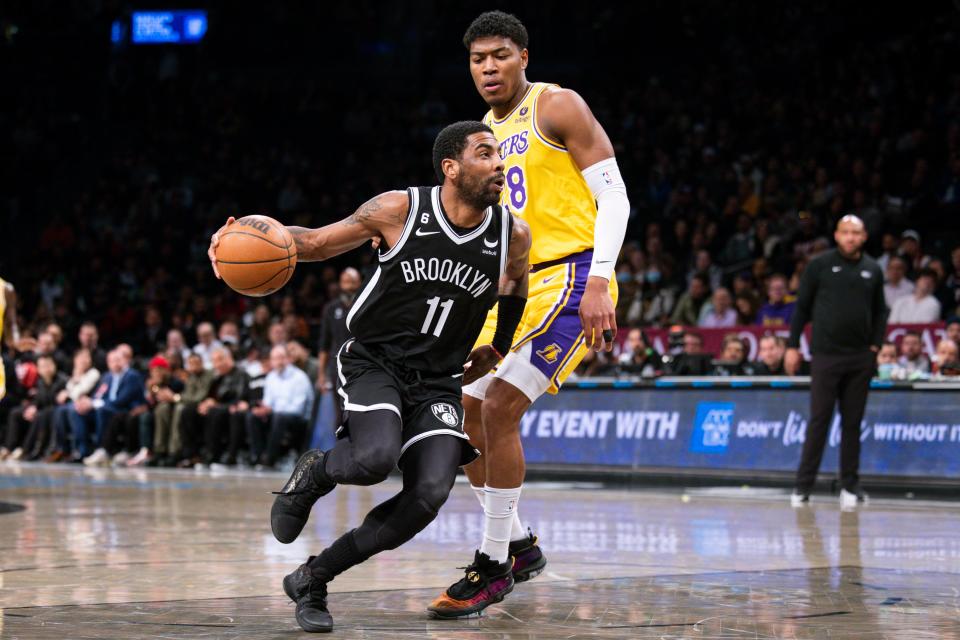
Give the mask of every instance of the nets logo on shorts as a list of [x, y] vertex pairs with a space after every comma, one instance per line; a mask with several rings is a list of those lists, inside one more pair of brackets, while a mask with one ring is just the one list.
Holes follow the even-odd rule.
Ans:
[[549, 364], [555, 363], [564, 350], [556, 343], [552, 343], [543, 349], [536, 352], [539, 357]]
[[434, 403], [431, 408], [434, 415], [445, 424], [451, 427], [456, 427], [459, 423], [459, 418], [456, 410], [450, 403]]
[[702, 402], [697, 404], [697, 409], [692, 437], [690, 451], [700, 453], [725, 453], [728, 447], [734, 412], [734, 403], [724, 402]]

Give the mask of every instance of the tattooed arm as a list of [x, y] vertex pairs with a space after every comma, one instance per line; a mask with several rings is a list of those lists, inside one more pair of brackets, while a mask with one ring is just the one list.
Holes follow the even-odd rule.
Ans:
[[[385, 240], [388, 246], [392, 246], [399, 238], [407, 218], [410, 199], [405, 191], [394, 191], [381, 194], [366, 202], [350, 216], [338, 222], [316, 229], [292, 226], [286, 227], [293, 237], [297, 250], [297, 262], [322, 261], [356, 248], [373, 238]], [[213, 234], [208, 252], [215, 274], [220, 277], [216, 267], [216, 249], [219, 243], [219, 236], [235, 219], [230, 217], [222, 228]]]

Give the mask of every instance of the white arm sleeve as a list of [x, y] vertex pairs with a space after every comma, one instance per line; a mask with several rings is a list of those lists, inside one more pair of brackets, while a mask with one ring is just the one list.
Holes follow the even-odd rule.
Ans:
[[614, 156], [594, 164], [581, 172], [597, 203], [598, 211], [595, 223], [593, 258], [588, 276], [598, 276], [609, 280], [612, 276], [623, 242], [630, 212], [630, 207], [625, 186]]

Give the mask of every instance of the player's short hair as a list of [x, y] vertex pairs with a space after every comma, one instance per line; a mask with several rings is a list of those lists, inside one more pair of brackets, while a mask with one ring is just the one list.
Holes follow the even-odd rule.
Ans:
[[475, 40], [486, 37], [506, 37], [512, 40], [521, 49], [527, 48], [529, 39], [527, 30], [521, 21], [514, 15], [500, 11], [495, 10], [482, 13], [470, 24], [463, 37], [464, 46], [469, 50]]
[[441, 183], [445, 180], [442, 168], [442, 163], [444, 159], [460, 160], [466, 145], [467, 138], [472, 134], [482, 132], [493, 133], [491, 128], [479, 121], [459, 121], [445, 127], [437, 136], [434, 143], [432, 155], [433, 163], [437, 179]]

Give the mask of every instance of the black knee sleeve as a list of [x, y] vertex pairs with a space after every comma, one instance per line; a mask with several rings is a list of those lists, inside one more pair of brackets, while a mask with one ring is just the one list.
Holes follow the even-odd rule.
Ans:
[[347, 423], [348, 437], [338, 441], [334, 448], [328, 453], [325, 468], [327, 475], [337, 483], [370, 486], [383, 481], [396, 468], [401, 442], [401, 419], [392, 411], [378, 410], [367, 412], [352, 412]]

